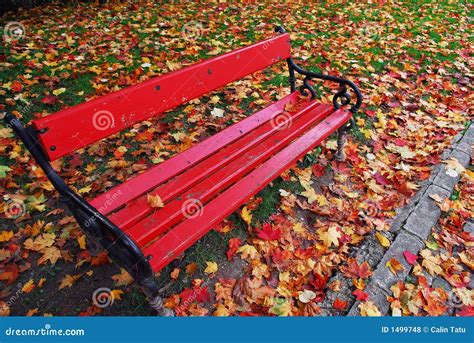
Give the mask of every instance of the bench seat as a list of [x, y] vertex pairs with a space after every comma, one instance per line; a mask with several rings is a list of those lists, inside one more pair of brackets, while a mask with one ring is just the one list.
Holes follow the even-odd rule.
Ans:
[[[302, 156], [350, 119], [351, 115], [349, 111], [335, 110], [333, 106], [299, 98], [298, 93], [295, 92], [268, 107], [233, 125], [178, 155], [108, 191], [91, 202], [97, 208], [101, 208], [111, 221], [118, 226], [143, 249], [155, 272], [160, 270], [206, 233], [250, 198]], [[151, 207], [148, 201], [148, 195], [160, 197], [165, 207]], [[103, 202], [119, 191], [121, 195], [112, 206], [104, 207]]]

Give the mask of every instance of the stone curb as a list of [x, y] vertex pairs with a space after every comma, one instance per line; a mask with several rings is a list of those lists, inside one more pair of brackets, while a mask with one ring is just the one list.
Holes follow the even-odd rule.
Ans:
[[[421, 250], [425, 247], [425, 241], [441, 215], [441, 211], [430, 195], [437, 195], [444, 199], [451, 196], [455, 186], [459, 181], [460, 175], [451, 176], [447, 172], [449, 167], [445, 164], [440, 164], [433, 167], [430, 178], [423, 184], [418, 192], [405, 207], [398, 211], [392, 223], [390, 232], [398, 234], [378, 264], [365, 290], [378, 308], [382, 315], [387, 315], [391, 306], [386, 297], [391, 294], [390, 287], [398, 281], [403, 281], [409, 274], [411, 267], [404, 258], [403, 252], [407, 250], [416, 255]], [[462, 166], [466, 168], [470, 164], [471, 147], [474, 142], [474, 125], [472, 121], [464, 133], [459, 134], [453, 139], [452, 146], [443, 152], [442, 159], [456, 158]], [[395, 258], [403, 265], [404, 269], [395, 275], [389, 269], [386, 264], [391, 258]], [[346, 315], [351, 316], [360, 316], [359, 307], [360, 301], [355, 301]], [[474, 226], [471, 222], [468, 231]]]

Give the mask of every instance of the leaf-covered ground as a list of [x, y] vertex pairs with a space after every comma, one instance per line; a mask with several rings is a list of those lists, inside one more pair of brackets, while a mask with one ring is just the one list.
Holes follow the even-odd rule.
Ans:
[[[110, 3], [101, 7], [92, 4], [52, 5], [2, 16], [0, 22], [5, 28], [17, 21], [15, 31], [6, 30], [1, 51], [2, 71], [0, 75], [1, 111], [13, 111], [24, 123], [64, 108], [271, 36], [275, 24], [282, 24], [291, 34], [294, 59], [310, 69], [348, 77], [358, 84], [364, 95], [364, 104], [356, 119], [359, 129], [352, 132], [346, 147], [346, 162], [334, 161], [335, 143], [333, 136], [272, 183], [242, 209], [188, 250], [184, 257], [162, 271], [160, 276], [167, 305], [181, 315], [343, 315], [347, 309], [347, 301], [336, 298], [330, 307], [320, 308], [328, 290], [337, 290], [340, 284], [328, 280], [337, 270], [353, 281], [353, 298], [362, 299], [366, 315], [377, 314], [377, 309], [363, 291], [371, 270], [367, 263], [351, 259], [351, 254], [366, 237], [374, 235], [385, 249], [394, 238], [388, 230], [396, 208], [403, 207], [430, 173], [430, 166], [442, 162], [439, 156], [457, 132], [463, 130], [472, 116], [472, 58], [468, 5], [457, 2], [386, 4], [331, 3], [311, 4], [268, 3], [240, 5], [208, 3], [159, 4], [139, 1], [128, 4]], [[1, 314], [36, 315], [153, 314], [144, 297], [125, 272], [110, 261], [104, 253], [91, 257], [83, 233], [58, 199], [57, 193], [9, 128], [0, 124], [1, 246], [0, 252]], [[89, 200], [135, 173], [160, 162], [288, 93], [285, 63], [280, 63], [170, 112], [164, 118], [151, 120], [53, 163], [68, 183]], [[438, 245], [429, 244], [415, 262], [459, 288], [462, 314], [472, 313], [472, 289], [468, 287], [473, 261], [470, 238], [456, 232], [472, 214], [472, 172], [465, 173], [456, 207], [455, 224], [443, 223], [444, 231], [432, 234]], [[392, 309], [406, 315], [443, 313], [444, 296], [436, 291], [427, 310], [419, 294], [434, 291], [421, 279], [414, 277], [403, 284], [395, 285]], [[329, 82], [316, 85], [322, 101], [330, 101], [334, 88]], [[110, 301], [97, 302], [97, 290], [105, 289]]]

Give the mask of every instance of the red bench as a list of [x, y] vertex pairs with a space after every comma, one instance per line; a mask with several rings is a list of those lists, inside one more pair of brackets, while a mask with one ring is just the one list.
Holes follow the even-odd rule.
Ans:
[[[129, 271], [152, 301], [152, 305], [162, 314], [167, 314], [158, 295], [158, 287], [154, 274], [176, 258], [213, 227], [229, 215], [332, 133], [338, 131], [338, 156], [342, 154], [343, 134], [354, 113], [360, 107], [362, 99], [360, 91], [351, 81], [336, 77], [314, 73], [302, 69], [291, 59], [289, 35], [280, 26], [274, 37], [127, 88], [33, 121], [27, 129], [11, 114], [7, 114], [6, 119], [47, 175], [88, 237], [108, 250], [110, 256]], [[205, 140], [115, 187], [88, 202], [70, 189], [51, 167], [50, 162], [132, 126], [153, 116], [159, 116], [168, 110], [285, 59], [289, 68], [290, 94], [276, 102]], [[322, 104], [314, 100], [316, 93], [312, 86], [312, 79], [335, 81], [340, 87], [331, 104]], [[147, 199], [149, 195], [158, 195], [165, 204], [162, 208], [151, 207]], [[299, 93], [296, 89], [295, 72], [304, 76]], [[356, 100], [351, 102], [348, 87], [356, 96]], [[312, 95], [301, 98], [300, 93]], [[352, 102], [352, 107], [345, 109]]]

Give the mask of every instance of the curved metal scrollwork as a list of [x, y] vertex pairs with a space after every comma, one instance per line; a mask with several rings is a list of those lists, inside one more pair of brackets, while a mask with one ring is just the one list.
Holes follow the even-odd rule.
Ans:
[[351, 104], [352, 99], [348, 89], [349, 88], [356, 94], [356, 102], [350, 107], [350, 111], [355, 114], [362, 104], [362, 95], [359, 89], [352, 81], [342, 78], [334, 76], [317, 73], [302, 69], [294, 62], [292, 58], [288, 58], [288, 65], [290, 69], [290, 76], [295, 71], [300, 74], [305, 76], [302, 87], [300, 85], [300, 91], [305, 95], [308, 90], [311, 94], [312, 98], [316, 98], [316, 92], [310, 82], [313, 79], [320, 79], [335, 82], [339, 84], [340, 88], [333, 98], [333, 105], [338, 108]]

